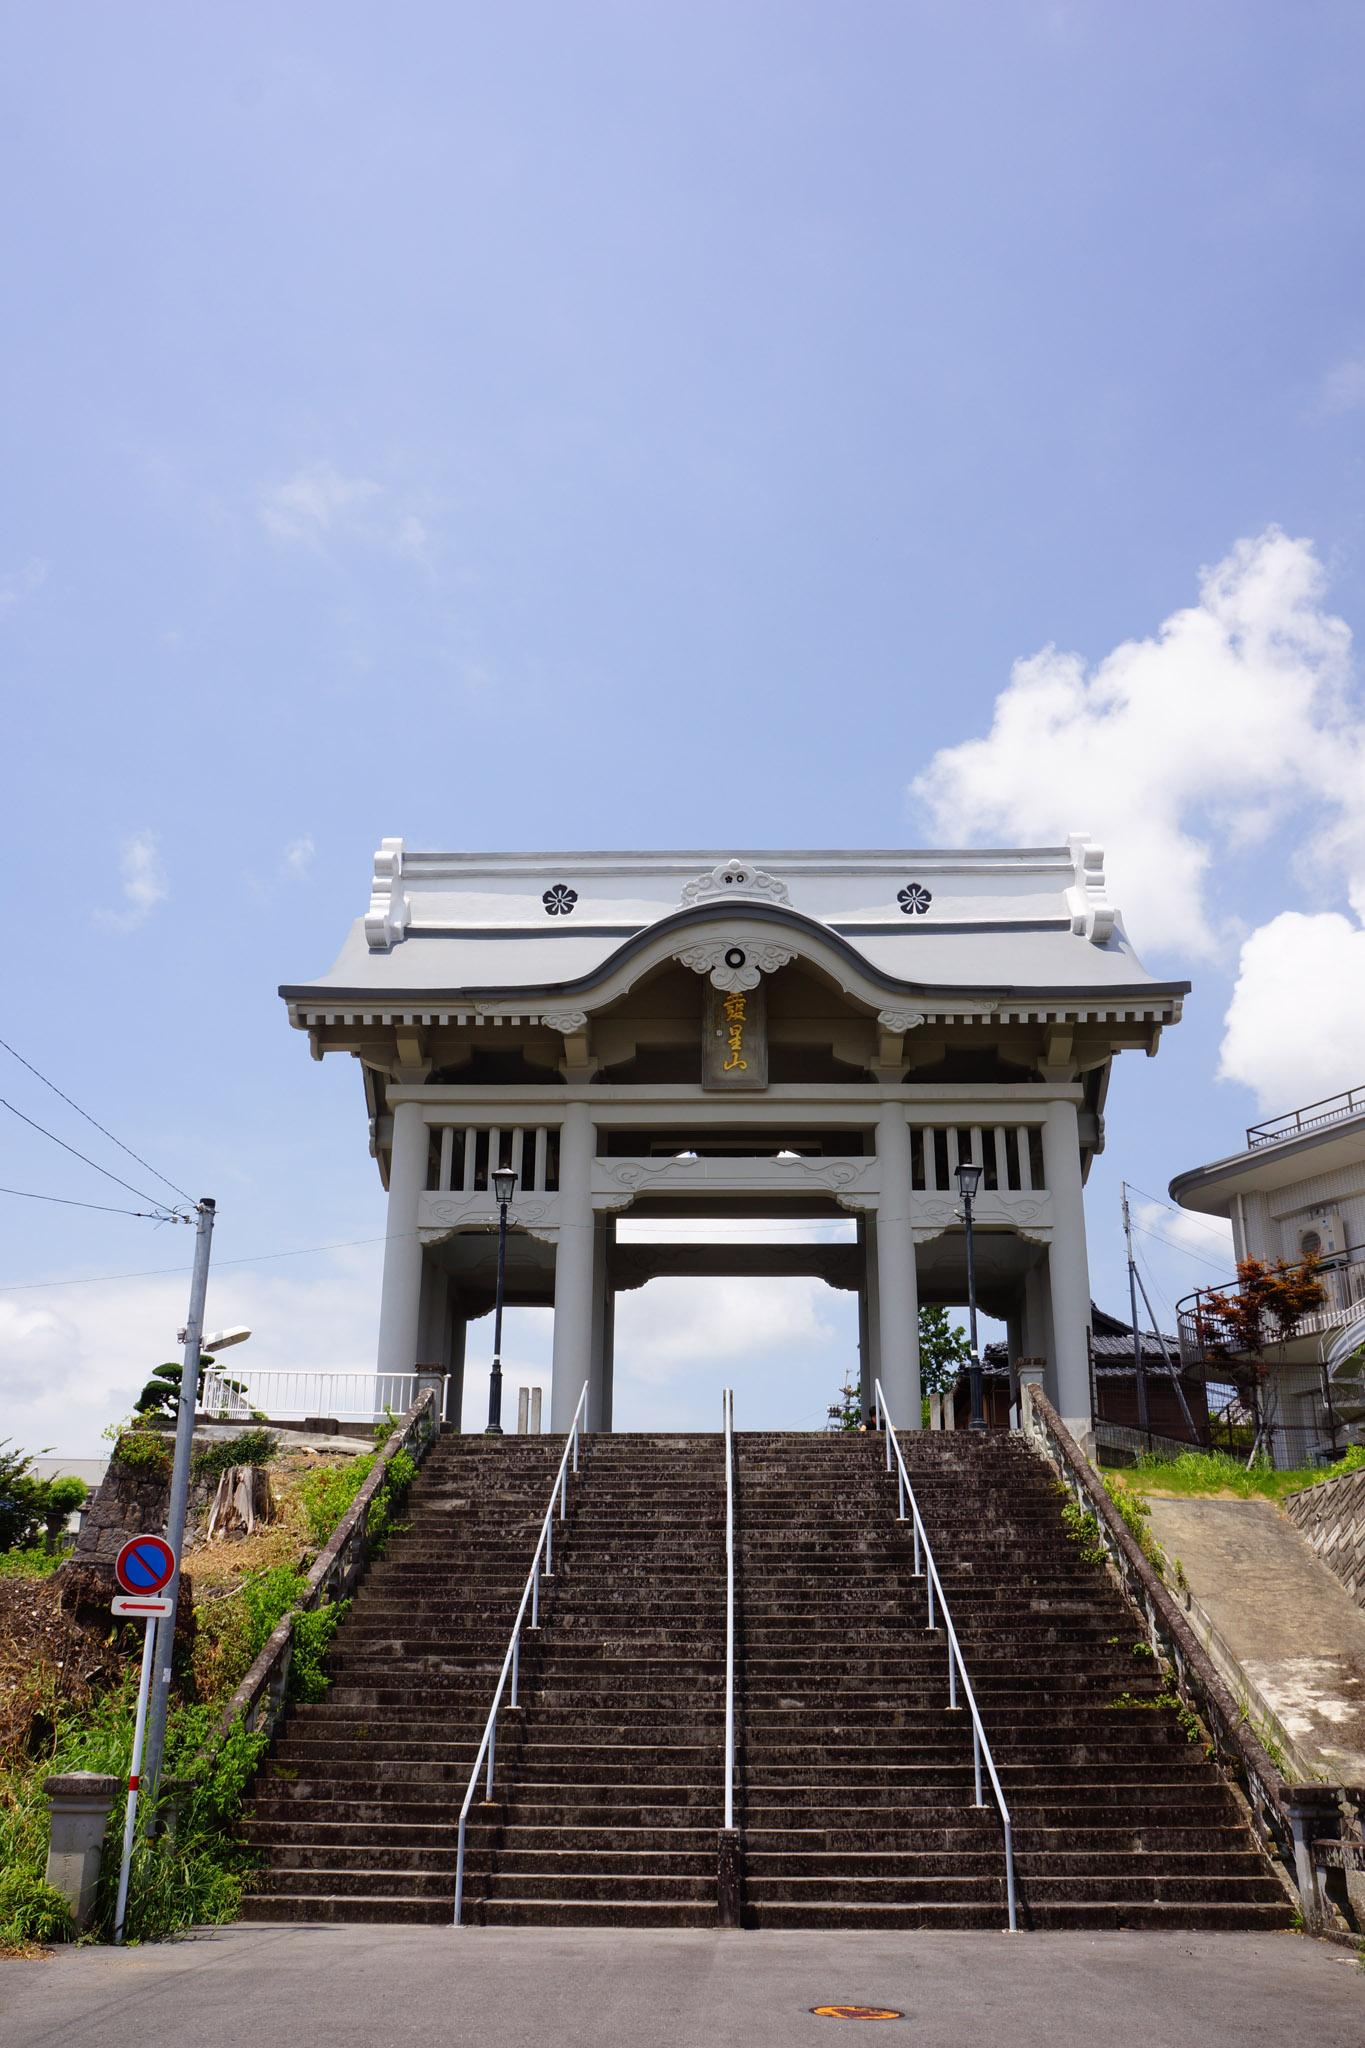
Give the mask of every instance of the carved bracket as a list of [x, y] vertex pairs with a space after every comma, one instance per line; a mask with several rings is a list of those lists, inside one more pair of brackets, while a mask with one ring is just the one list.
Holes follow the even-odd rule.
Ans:
[[1072, 932], [1102, 946], [1112, 936], [1117, 916], [1116, 907], [1109, 901], [1104, 870], [1104, 850], [1083, 834], [1074, 834], [1067, 839], [1075, 867], [1075, 881], [1065, 894]]
[[726, 897], [739, 898], [785, 904], [789, 902], [789, 892], [786, 883], [736, 857], [686, 884], [681, 893], [682, 906], [689, 907]]
[[403, 938], [411, 916], [409, 900], [399, 887], [403, 862], [403, 839], [385, 838], [375, 855], [370, 904], [364, 919], [364, 929], [370, 951], [388, 951]]
[[715, 987], [727, 993], [757, 988], [761, 974], [769, 974], [789, 963], [794, 956], [791, 951], [773, 944], [724, 939], [711, 943], [692, 947], [675, 954], [675, 960], [699, 974], [707, 974]]

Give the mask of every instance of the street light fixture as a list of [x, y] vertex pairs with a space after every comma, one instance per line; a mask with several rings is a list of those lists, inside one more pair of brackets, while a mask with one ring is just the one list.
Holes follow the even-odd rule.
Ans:
[[967, 1277], [971, 1356], [969, 1372], [970, 1386], [970, 1429], [985, 1429], [982, 1368], [979, 1355], [974, 1264], [973, 1214], [972, 1203], [980, 1182], [982, 1171], [980, 1164], [963, 1162], [958, 1165], [956, 1172], [963, 1208], [966, 1237]]
[[508, 1208], [517, 1187], [517, 1173], [511, 1166], [495, 1167], [491, 1175], [493, 1190], [499, 1206], [499, 1229], [495, 1303], [494, 1352], [490, 1377], [488, 1426], [485, 1434], [503, 1435], [501, 1420], [502, 1382], [501, 1350], [505, 1279]]

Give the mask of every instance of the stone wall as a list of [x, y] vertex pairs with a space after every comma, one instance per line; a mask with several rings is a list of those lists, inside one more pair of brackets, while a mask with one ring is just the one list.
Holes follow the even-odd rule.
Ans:
[[[113, 1564], [123, 1543], [135, 1535], [163, 1533], [169, 1507], [169, 1474], [125, 1470], [114, 1461], [88, 1505], [73, 1557], [76, 1566], [112, 1574]], [[190, 1519], [209, 1499], [216, 1482], [190, 1482]]]
[[1285, 1503], [1288, 1514], [1328, 1568], [1336, 1575], [1358, 1605], [1365, 1609], [1365, 1469], [1331, 1479], [1289, 1497]]

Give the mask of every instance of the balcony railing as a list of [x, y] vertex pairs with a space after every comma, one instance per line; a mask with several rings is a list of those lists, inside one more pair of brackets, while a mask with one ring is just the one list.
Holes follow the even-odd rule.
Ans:
[[1357, 1246], [1314, 1266], [1313, 1273], [1323, 1292], [1319, 1304], [1290, 1316], [1262, 1314], [1257, 1343], [1247, 1343], [1244, 1332], [1218, 1308], [1216, 1297], [1235, 1300], [1247, 1292], [1242, 1278], [1236, 1278], [1217, 1288], [1202, 1288], [1177, 1303], [1177, 1321], [1182, 1364], [1196, 1368], [1220, 1361], [1247, 1361], [1263, 1356], [1274, 1363], [1283, 1345], [1336, 1329], [1358, 1315], [1365, 1306], [1365, 1246]]
[[1247, 1128], [1247, 1149], [1254, 1149], [1343, 1119], [1365, 1111], [1365, 1088], [1354, 1088], [1273, 1119]]
[[358, 1422], [376, 1422], [387, 1414], [404, 1415], [419, 1395], [418, 1375], [357, 1370], [335, 1370], [244, 1368], [235, 1373], [226, 1367], [206, 1371], [201, 1401], [202, 1412], [209, 1420], [248, 1423], [258, 1414], [276, 1422], [321, 1418]]

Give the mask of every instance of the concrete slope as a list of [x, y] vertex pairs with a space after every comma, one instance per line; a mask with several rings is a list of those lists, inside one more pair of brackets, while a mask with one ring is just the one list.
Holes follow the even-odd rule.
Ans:
[[1202, 1636], [1212, 1624], [1211, 1650], [1236, 1686], [1229, 1658], [1246, 1674], [1252, 1714], [1270, 1712], [1289, 1739], [1291, 1769], [1354, 1785], [1365, 1785], [1365, 1615], [1285, 1515], [1269, 1500], [1148, 1495], [1152, 1532], [1170, 1557], [1179, 1559], [1189, 1586], [1191, 1618]]

